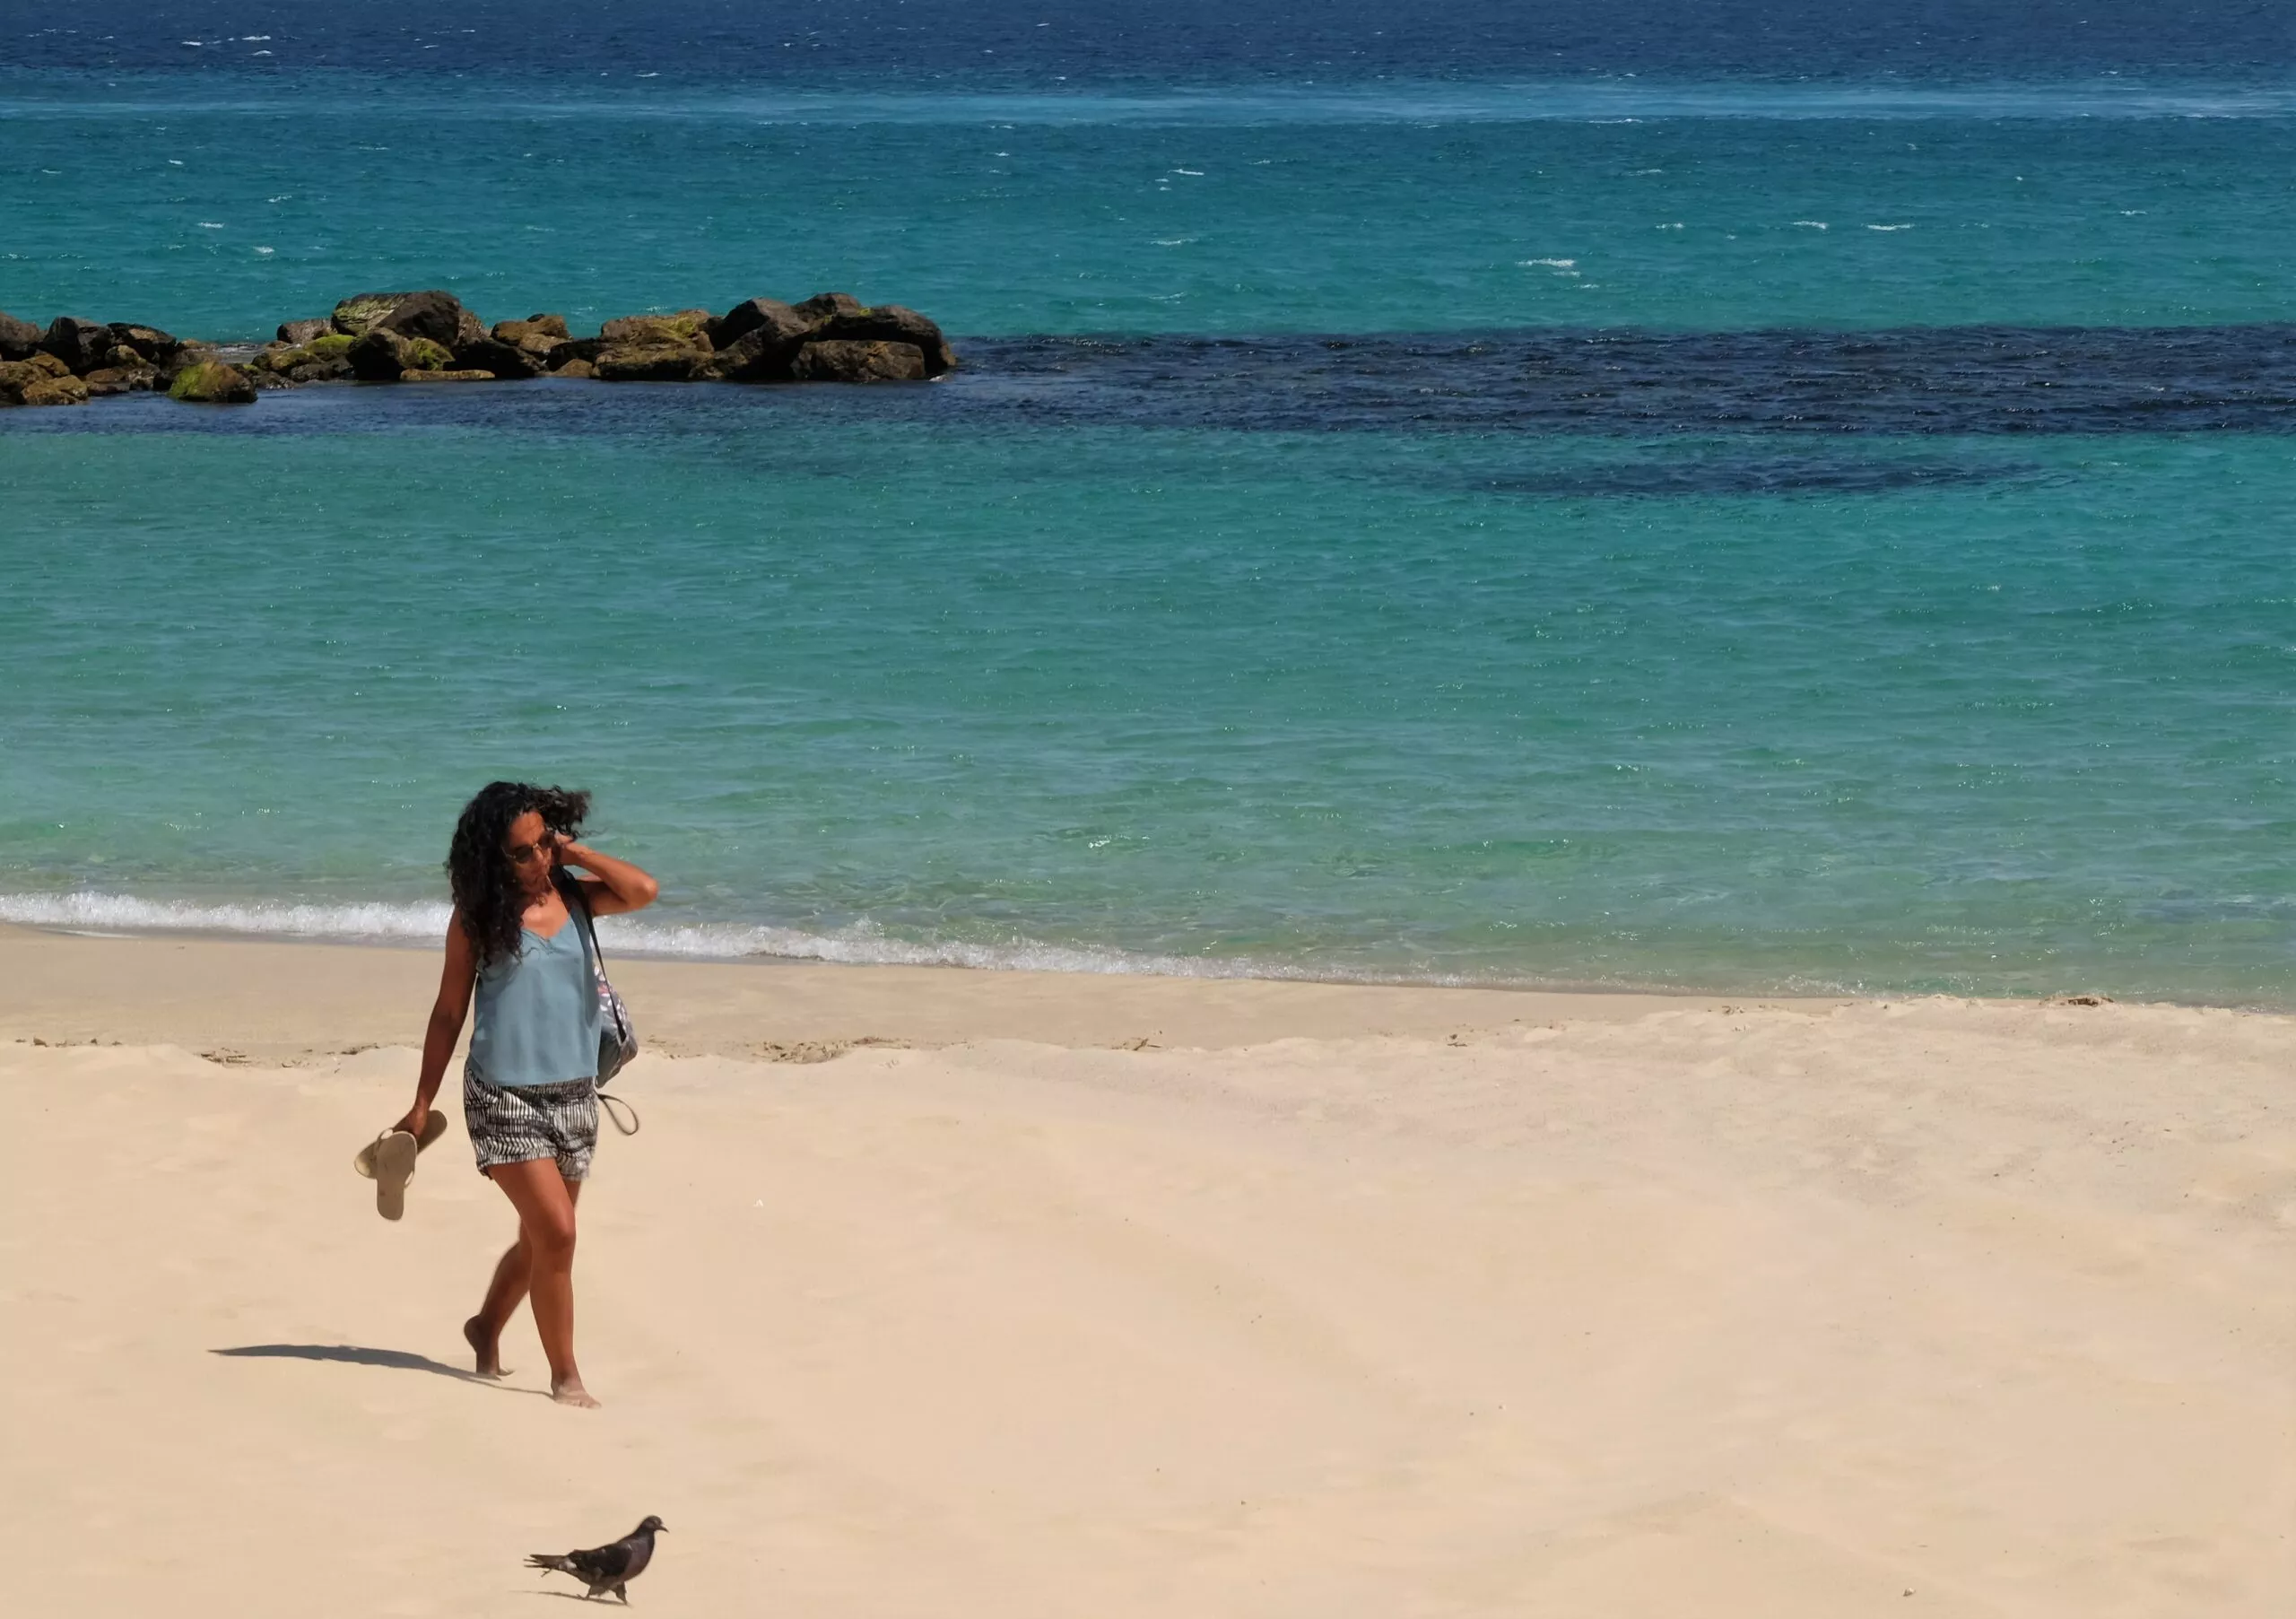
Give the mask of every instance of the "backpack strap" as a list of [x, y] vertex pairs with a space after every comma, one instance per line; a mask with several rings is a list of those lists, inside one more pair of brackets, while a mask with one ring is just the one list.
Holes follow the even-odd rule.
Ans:
[[[556, 874], [571, 892], [567, 897], [570, 913], [578, 915], [600, 983], [606, 982], [604, 962], [587, 892], [587, 885], [560, 871]], [[635, 1109], [626, 1100], [594, 1084], [594, 1092], [605, 1116], [624, 1136], [637, 1135], [642, 1123]], [[628, 1112], [630, 1121], [625, 1124], [616, 1109]]]
[[570, 912], [578, 918], [599, 977], [604, 978], [603, 955], [596, 930], [595, 920], [587, 894], [587, 884], [567, 875], [562, 870], [554, 874], [562, 885], [561, 892], [569, 907]]

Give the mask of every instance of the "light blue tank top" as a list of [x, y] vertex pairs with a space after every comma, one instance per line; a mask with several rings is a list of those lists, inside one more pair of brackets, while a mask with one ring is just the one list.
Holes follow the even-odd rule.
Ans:
[[596, 1076], [601, 1016], [597, 989], [579, 915], [570, 914], [564, 926], [550, 938], [522, 929], [518, 952], [483, 969], [477, 977], [469, 1062], [483, 1080], [499, 1086], [512, 1087], [569, 1083]]

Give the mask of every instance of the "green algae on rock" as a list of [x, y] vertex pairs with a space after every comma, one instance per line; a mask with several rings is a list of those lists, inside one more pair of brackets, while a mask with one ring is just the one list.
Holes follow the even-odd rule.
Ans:
[[208, 361], [187, 367], [178, 374], [168, 390], [170, 398], [185, 403], [240, 404], [253, 403], [257, 394], [256, 385], [247, 374], [237, 367]]

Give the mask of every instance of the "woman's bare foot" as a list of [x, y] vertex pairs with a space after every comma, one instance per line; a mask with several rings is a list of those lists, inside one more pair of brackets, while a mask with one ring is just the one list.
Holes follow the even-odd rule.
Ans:
[[584, 1387], [578, 1375], [553, 1381], [551, 1396], [556, 1403], [566, 1406], [592, 1409], [600, 1408], [600, 1402], [589, 1394]]
[[506, 1374], [500, 1362], [499, 1332], [489, 1332], [483, 1316], [474, 1316], [467, 1320], [463, 1330], [464, 1336], [475, 1354], [475, 1374], [483, 1378], [500, 1379]]

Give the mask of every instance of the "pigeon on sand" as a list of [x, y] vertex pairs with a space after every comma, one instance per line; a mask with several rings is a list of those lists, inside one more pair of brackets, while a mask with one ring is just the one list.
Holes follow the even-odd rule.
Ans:
[[645, 1571], [653, 1554], [655, 1535], [665, 1529], [659, 1517], [648, 1515], [628, 1536], [604, 1545], [562, 1554], [529, 1554], [526, 1567], [569, 1574], [587, 1585], [586, 1599], [610, 1592], [628, 1605], [626, 1583]]

